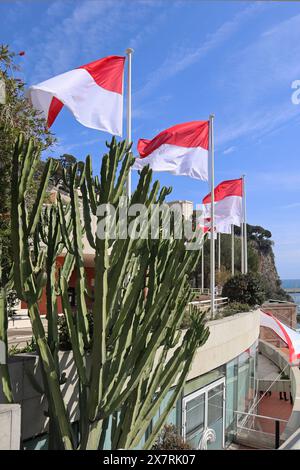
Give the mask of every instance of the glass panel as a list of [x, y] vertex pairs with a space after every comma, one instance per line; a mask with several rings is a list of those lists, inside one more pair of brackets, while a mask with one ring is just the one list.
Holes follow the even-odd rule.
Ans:
[[205, 406], [205, 397], [203, 393], [197, 397], [187, 402], [186, 409], [186, 433], [188, 434], [196, 430], [203, 430], [204, 426]]
[[226, 385], [226, 442], [230, 443], [236, 430], [236, 422], [235, 418], [236, 416], [234, 412], [236, 410], [237, 392], [237, 359], [234, 360], [227, 364]]
[[226, 371], [226, 367], [227, 366], [223, 365], [195, 379], [191, 380], [187, 382], [184, 388], [184, 396], [185, 396], [198, 390], [223, 377], [225, 377]]
[[213, 423], [223, 417], [223, 384], [221, 384], [208, 391], [208, 422], [207, 424], [209, 428], [212, 423]]
[[238, 411], [244, 412], [248, 411], [249, 401], [249, 381], [250, 383], [249, 376], [249, 353], [246, 351], [239, 356], [238, 375], [238, 400], [237, 407]]
[[221, 384], [208, 391], [208, 407], [207, 428], [215, 430], [216, 438], [215, 442], [208, 442], [208, 449], [221, 449], [223, 446], [223, 406], [224, 388], [224, 384]]

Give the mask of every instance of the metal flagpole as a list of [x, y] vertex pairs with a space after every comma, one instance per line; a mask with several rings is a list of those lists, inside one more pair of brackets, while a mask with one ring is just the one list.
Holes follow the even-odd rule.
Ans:
[[202, 255], [201, 264], [201, 284], [202, 294], [204, 290], [204, 245], [203, 243], [202, 249], [202, 253], [201, 257]]
[[232, 223], [231, 228], [231, 242], [232, 260], [232, 267], [231, 265], [232, 276], [234, 276], [235, 272], [235, 267], [234, 250], [234, 226]]
[[241, 233], [240, 237], [241, 243], [241, 273], [244, 274], [244, 224], [242, 220], [241, 227]]
[[248, 259], [247, 240], [247, 231], [246, 212], [246, 196], [245, 179], [245, 175], [243, 175], [243, 211], [244, 231], [244, 273], [247, 274], [248, 270]]
[[[131, 101], [131, 75], [132, 57], [132, 53], [135, 51], [131, 48], [126, 49], [126, 51], [128, 59], [128, 65], [127, 88], [127, 120], [126, 139], [128, 143], [131, 143], [132, 139], [131, 118], [131, 106], [132, 108]], [[131, 196], [131, 169], [130, 169], [128, 174], [127, 185], [127, 195], [129, 199]]]
[[220, 273], [221, 269], [221, 234], [219, 231], [218, 236], [218, 270]]
[[209, 118], [209, 139], [210, 161], [210, 176], [211, 198], [211, 215], [210, 238], [210, 285], [211, 307], [211, 315], [214, 319], [215, 311], [215, 249], [214, 226], [214, 178], [214, 128], [213, 130], [214, 122], [214, 116], [212, 113]]
[[241, 273], [244, 274], [245, 272], [245, 258], [244, 251], [245, 247], [244, 238], [244, 175], [242, 175], [242, 199], [242, 213], [241, 232]]

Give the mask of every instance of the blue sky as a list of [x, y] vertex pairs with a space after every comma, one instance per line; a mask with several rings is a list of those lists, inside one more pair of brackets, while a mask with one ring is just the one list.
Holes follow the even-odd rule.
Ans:
[[[300, 278], [300, 219], [300, 106], [292, 103], [292, 82], [300, 79], [300, 4], [296, 2], [276, 2], [160, 0], [27, 1], [0, 2], [1, 28], [1, 42], [10, 44], [15, 51], [25, 50], [26, 55], [18, 59], [22, 68], [20, 75], [30, 85], [106, 55], [123, 54], [127, 46], [135, 49], [133, 60], [133, 136], [135, 145], [139, 137], [152, 138], [158, 131], [175, 124], [191, 120], [206, 119], [211, 112], [215, 113], [216, 168], [216, 183], [246, 174], [247, 182], [247, 206], [249, 223], [262, 225], [272, 231], [275, 244], [276, 262], [281, 278]], [[105, 142], [110, 135], [81, 127], [65, 109], [52, 127], [59, 141], [53, 156], [68, 152], [82, 159], [89, 153], [93, 156], [94, 168], [98, 171]], [[209, 190], [206, 183], [165, 173], [155, 173], [162, 184], [173, 186], [172, 199], [189, 199], [198, 204]]]

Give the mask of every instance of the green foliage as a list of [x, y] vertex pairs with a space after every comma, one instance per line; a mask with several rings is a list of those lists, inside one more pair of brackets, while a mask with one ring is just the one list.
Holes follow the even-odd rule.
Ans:
[[[68, 187], [69, 181], [68, 182], [69, 174], [69, 169], [77, 163], [77, 161], [75, 157], [69, 154], [63, 154], [57, 159], [55, 159], [58, 164], [57, 166], [57, 170], [52, 174], [49, 180], [50, 184], [56, 187], [65, 191], [68, 191]], [[64, 178], [68, 179], [67, 180], [65, 185]]]
[[173, 425], [166, 424], [159, 435], [152, 448], [152, 450], [191, 450], [192, 448], [181, 436], [179, 430]]
[[184, 329], [191, 328], [193, 323], [193, 318], [201, 318], [201, 316], [204, 316], [209, 314], [209, 307], [203, 307], [201, 308], [193, 306], [194, 307], [188, 306], [185, 308], [184, 315], [182, 321], [180, 325], [180, 329]]
[[[59, 315], [58, 320], [58, 325], [59, 345], [59, 349], [62, 351], [68, 351], [72, 350], [72, 344], [70, 338], [69, 331], [66, 319], [67, 318], [63, 315]], [[88, 314], [89, 334], [90, 338], [92, 338], [93, 334], [93, 314], [89, 310]], [[89, 344], [88, 350], [92, 349], [91, 348], [91, 344]], [[74, 319], [76, 318], [74, 314]]]
[[215, 280], [216, 286], [223, 286], [227, 280], [231, 277], [231, 271], [225, 269], [224, 266], [221, 266], [221, 269], [216, 271], [215, 276]]
[[[249, 243], [253, 242], [252, 245], [257, 247], [258, 250], [265, 255], [271, 254], [272, 252], [273, 241], [271, 240], [272, 234], [270, 231], [260, 226], [247, 224], [247, 239]], [[235, 234], [239, 236], [241, 231], [239, 227], [235, 227]]]
[[[42, 149], [48, 148], [54, 141], [53, 137], [46, 127], [45, 120], [41, 118], [37, 111], [34, 110], [25, 96], [25, 89], [24, 82], [20, 79], [15, 77], [18, 73], [18, 67], [16, 64], [16, 54], [10, 51], [8, 46], [0, 45], [0, 80], [4, 81], [6, 93], [6, 100], [4, 104], [0, 104], [0, 237], [3, 247], [3, 276], [6, 283], [8, 280], [12, 262], [11, 259], [10, 232], [11, 228], [10, 191], [10, 185], [12, 158], [11, 157], [14, 146], [15, 140], [21, 130], [27, 138], [34, 137], [40, 144]], [[30, 209], [30, 203], [35, 197], [40, 180], [41, 168], [37, 165], [35, 174], [31, 181], [31, 186], [27, 194]]]
[[[63, 174], [63, 180], [70, 197], [70, 203], [65, 204], [59, 196], [57, 203], [44, 210], [43, 204], [50, 177], [57, 171], [58, 165], [52, 159], [46, 163], [31, 214], [27, 210], [26, 195], [39, 159], [39, 146], [32, 140], [26, 141], [21, 134], [16, 143], [13, 159], [12, 178], [12, 226], [11, 237], [14, 248], [14, 286], [20, 299], [27, 303], [33, 332], [42, 366], [43, 384], [49, 407], [49, 448], [73, 449], [75, 445], [69, 413], [64, 402], [61, 390], [62, 377], [57, 358], [59, 339], [57, 315], [57, 297], [60, 296], [78, 378], [80, 449], [97, 449], [103, 447], [110, 419], [112, 423], [110, 433], [111, 447], [129, 449], [137, 446], [166, 397], [171, 386], [177, 381], [172, 396], [165, 404], [165, 409], [155, 424], [145, 444], [145, 448], [150, 448], [180, 394], [196, 351], [207, 339], [209, 334], [202, 315], [191, 315], [191, 327], [184, 331], [179, 331], [186, 305], [193, 298], [187, 279], [198, 261], [200, 252], [186, 250], [184, 240], [140, 237], [112, 240], [107, 230], [103, 238], [96, 237], [93, 228], [92, 217], [97, 217], [99, 226], [104, 217], [96, 214], [98, 205], [110, 203], [116, 206], [123, 203], [126, 181], [133, 157], [126, 142], [117, 143], [115, 139], [108, 145], [108, 153], [104, 155], [99, 178], [93, 176], [90, 157], [83, 163], [70, 164]], [[150, 208], [153, 203], [162, 204], [170, 188], [159, 189], [159, 182], [152, 183], [152, 171], [144, 167], [130, 203], [140, 203]], [[84, 266], [83, 239], [85, 234], [95, 257], [95, 285], [93, 296], [88, 287]], [[39, 301], [45, 287], [47, 299], [48, 339], [40, 318]], [[68, 294], [69, 279], [74, 270], [76, 275], [76, 291], [77, 307], [74, 313], [71, 307]], [[66, 254], [63, 266], [58, 271], [55, 261], [62, 251]], [[129, 226], [138, 226], [140, 221], [138, 215], [129, 218]], [[89, 321], [89, 306], [92, 301], [93, 329]], [[155, 215], [150, 210], [147, 216], [149, 225]], [[90, 363], [86, 364], [88, 348]]]
[[13, 356], [17, 354], [37, 352], [37, 346], [34, 338], [32, 336], [31, 340], [26, 342], [26, 346], [20, 347], [18, 346], [20, 345], [13, 345], [9, 348], [8, 352], [9, 356]]
[[13, 403], [13, 397], [8, 367], [7, 361], [8, 353], [8, 343], [7, 332], [8, 322], [7, 299], [7, 289], [8, 285], [4, 283], [2, 272], [2, 244], [0, 240], [0, 338], [2, 353], [2, 355], [4, 351], [4, 362], [2, 357], [0, 365], [0, 383], [3, 393], [5, 399], [7, 403]]
[[225, 317], [237, 314], [238, 313], [247, 312], [251, 311], [252, 307], [251, 308], [249, 304], [238, 302], [230, 302], [222, 311], [222, 317]]
[[250, 306], [259, 305], [265, 300], [266, 296], [263, 286], [262, 278], [259, 274], [250, 273], [246, 274], [239, 274], [229, 279], [225, 284], [222, 291], [222, 296], [228, 297], [230, 302], [239, 302], [245, 304], [249, 304]]
[[16, 291], [11, 289], [8, 289], [6, 293], [7, 313], [8, 317], [13, 317], [14, 313], [15, 315], [17, 305], [19, 304], [19, 300], [17, 296]]
[[[231, 248], [231, 235], [227, 234], [221, 234], [221, 274], [220, 276], [216, 270], [216, 280], [218, 285], [223, 285], [231, 272], [231, 262], [232, 257]], [[248, 268], [249, 272], [258, 272], [259, 268], [259, 256], [257, 251], [249, 241], [248, 246]], [[210, 271], [210, 240], [206, 239], [204, 245], [204, 267], [205, 279], [204, 283], [205, 287], [209, 287], [210, 277], [209, 275]], [[235, 272], [239, 273], [241, 269], [241, 244], [239, 236], [235, 235], [234, 248]], [[195, 280], [195, 287], [201, 287], [201, 261], [197, 266], [193, 276]], [[216, 260], [217, 258], [217, 242], [216, 244]]]

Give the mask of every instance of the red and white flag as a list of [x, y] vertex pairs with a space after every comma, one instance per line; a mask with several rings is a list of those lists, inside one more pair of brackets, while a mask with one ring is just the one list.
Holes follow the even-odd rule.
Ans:
[[[236, 225], [240, 225], [243, 221], [243, 178], [238, 179], [223, 181], [214, 190], [215, 203], [214, 212], [214, 224], [216, 232], [225, 233], [231, 233], [231, 224]], [[203, 218], [211, 218], [211, 192], [203, 200], [204, 209]]]
[[38, 110], [42, 112], [47, 122], [48, 128], [52, 125], [64, 105], [71, 111], [77, 121], [87, 127], [109, 132], [110, 133], [116, 135], [122, 136], [123, 104], [123, 82], [125, 57], [117, 56], [108, 56], [59, 75], [33, 86], [29, 90], [29, 97], [33, 106]]
[[209, 121], [195, 121], [173, 126], [163, 131], [151, 140], [141, 139], [138, 142], [138, 151], [141, 158], [136, 158], [132, 169], [141, 170], [144, 166], [148, 165], [155, 171], [165, 171], [177, 175], [184, 175], [203, 180], [208, 180], [208, 159], [209, 137]]

